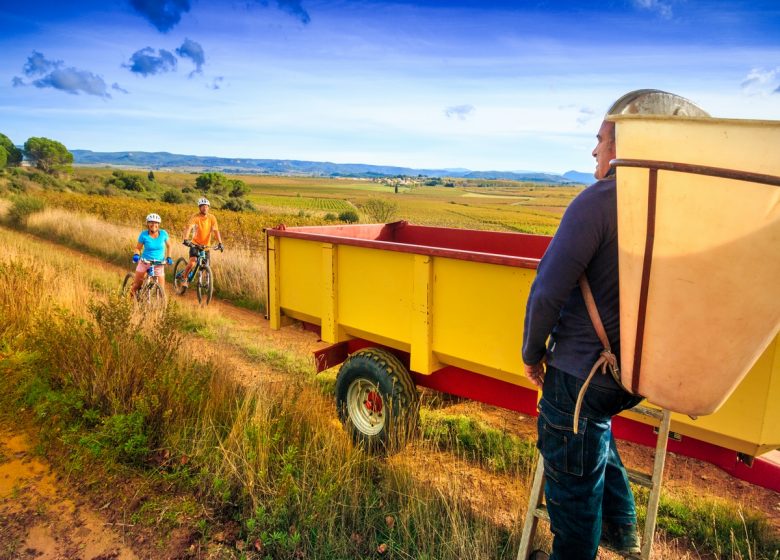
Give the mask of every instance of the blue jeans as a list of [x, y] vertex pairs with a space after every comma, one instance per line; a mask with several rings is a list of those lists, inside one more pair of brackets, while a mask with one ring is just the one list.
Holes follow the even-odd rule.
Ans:
[[578, 435], [573, 433], [573, 414], [578, 393], [584, 381], [552, 367], [548, 367], [544, 381], [542, 398], [539, 405], [538, 430], [538, 447], [544, 459], [546, 499], [554, 538], [550, 560], [592, 560], [596, 558], [601, 534], [602, 519], [614, 524], [636, 523], [636, 513], [634, 500], [625, 469], [620, 459], [611, 430], [611, 416], [638, 404], [642, 397], [634, 397], [617, 386], [611, 387], [598, 386], [591, 383], [586, 391], [578, 423]]

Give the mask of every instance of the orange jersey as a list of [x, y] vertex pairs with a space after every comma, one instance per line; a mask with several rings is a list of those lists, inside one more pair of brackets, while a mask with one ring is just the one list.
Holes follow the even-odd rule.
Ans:
[[193, 242], [200, 245], [208, 245], [211, 239], [212, 233], [218, 231], [218, 226], [216, 218], [211, 214], [204, 216], [199, 213], [191, 217], [188, 229], [188, 233], [194, 225], [194, 231], [192, 239]]

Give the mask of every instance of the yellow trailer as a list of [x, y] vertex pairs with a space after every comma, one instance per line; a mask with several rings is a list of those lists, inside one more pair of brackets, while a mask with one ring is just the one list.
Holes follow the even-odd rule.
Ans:
[[[524, 377], [520, 352], [526, 300], [539, 261], [551, 239], [547, 236], [428, 227], [399, 222], [391, 224], [280, 228], [267, 230], [268, 314], [273, 329], [281, 328], [283, 316], [318, 326], [322, 339], [333, 346], [316, 353], [318, 371], [343, 362], [337, 381], [337, 399], [345, 426], [358, 440], [383, 446], [416, 418], [416, 384], [529, 414], [536, 414], [537, 391]], [[780, 470], [769, 462], [756, 460], [751, 469], [737, 459], [738, 454], [752, 458], [780, 445], [780, 340], [774, 339], [730, 398], [716, 414], [695, 419], [675, 413], [671, 425], [679, 440], [670, 442], [669, 450], [707, 460], [745, 479], [780, 490]], [[654, 429], [627, 411], [612, 424], [616, 437], [655, 445]]]

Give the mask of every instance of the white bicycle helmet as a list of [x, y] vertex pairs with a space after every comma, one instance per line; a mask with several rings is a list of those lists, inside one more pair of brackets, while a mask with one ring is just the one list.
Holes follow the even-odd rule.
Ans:
[[200, 198], [198, 201], [198, 206], [204, 205], [210, 206], [210, 204], [209, 200], [204, 197], [205, 198]]
[[146, 222], [152, 222], [161, 223], [161, 218], [158, 214], [154, 213], [149, 213], [146, 218]]

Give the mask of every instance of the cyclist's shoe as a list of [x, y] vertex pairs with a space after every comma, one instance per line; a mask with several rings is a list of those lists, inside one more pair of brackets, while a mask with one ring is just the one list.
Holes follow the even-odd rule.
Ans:
[[641, 551], [640, 538], [635, 524], [613, 524], [606, 521], [602, 523], [601, 544], [605, 545], [621, 553], [628, 554], [639, 554]]

